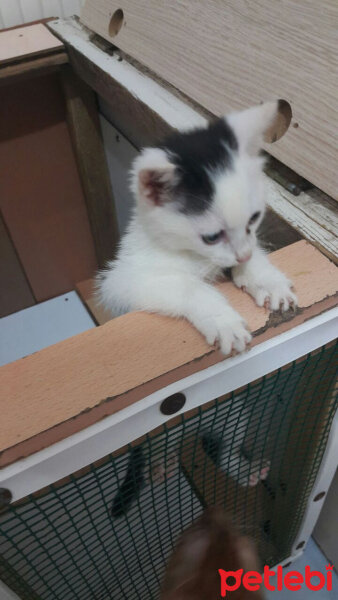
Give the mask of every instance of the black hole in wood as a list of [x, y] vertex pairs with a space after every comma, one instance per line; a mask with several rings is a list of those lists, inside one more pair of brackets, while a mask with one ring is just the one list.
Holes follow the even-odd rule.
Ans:
[[313, 501], [316, 502], [320, 500], [325, 496], [326, 492], [324, 491], [316, 495]]
[[12, 494], [9, 489], [4, 488], [0, 488], [0, 509], [1, 509], [7, 506], [11, 503], [12, 499]]
[[284, 566], [283, 564], [283, 568], [286, 568], [290, 566], [291, 564], [291, 562], [286, 563]]
[[303, 541], [299, 543], [296, 547], [296, 549], [300, 549], [300, 548], [304, 547], [305, 543], [305, 541]]
[[180, 410], [184, 405], [186, 401], [185, 395], [182, 393], [176, 393], [163, 400], [160, 407], [162, 414], [166, 415], [170, 415], [174, 414]]
[[115, 37], [119, 32], [123, 24], [124, 18], [124, 14], [122, 9], [117, 9], [113, 14], [110, 21], [108, 30], [111, 37]]

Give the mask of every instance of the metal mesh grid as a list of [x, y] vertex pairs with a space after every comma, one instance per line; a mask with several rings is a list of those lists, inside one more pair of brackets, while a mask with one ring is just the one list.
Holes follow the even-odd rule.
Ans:
[[[243, 531], [255, 538], [264, 564], [276, 564], [288, 557], [306, 508], [308, 498], [320, 465], [337, 403], [336, 384], [336, 347], [331, 345], [301, 359], [258, 381], [178, 417], [129, 446], [80, 472], [12, 506], [0, 516], [1, 547], [0, 578], [24, 600], [62, 600], [155, 599], [159, 597], [160, 584], [167, 559], [179, 534], [197, 517], [208, 504], [221, 503], [237, 522]], [[119, 499], [120, 516], [112, 517], [113, 500]], [[258, 476], [269, 469], [267, 478], [250, 487]], [[137, 447], [139, 464], [129, 462]]]

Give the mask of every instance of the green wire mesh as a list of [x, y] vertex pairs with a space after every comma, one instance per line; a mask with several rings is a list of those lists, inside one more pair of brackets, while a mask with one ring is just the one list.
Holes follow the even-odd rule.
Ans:
[[[289, 556], [307, 506], [307, 501], [319, 469], [337, 404], [336, 381], [336, 346], [330, 345], [230, 394], [174, 419], [130, 446], [13, 505], [0, 515], [1, 550], [0, 577], [23, 600], [60, 600], [157, 599], [166, 562], [180, 533], [210, 504], [221, 503], [241, 529], [256, 540], [263, 563], [271, 565], [281, 562]], [[121, 497], [122, 514], [114, 519], [111, 514], [113, 502], [126, 475], [132, 450], [142, 448], [142, 478], [132, 471], [125, 500], [135, 495], [134, 502], [124, 508]], [[266, 479], [251, 487], [246, 484], [263, 469], [270, 469]], [[226, 452], [219, 451], [225, 444]]]

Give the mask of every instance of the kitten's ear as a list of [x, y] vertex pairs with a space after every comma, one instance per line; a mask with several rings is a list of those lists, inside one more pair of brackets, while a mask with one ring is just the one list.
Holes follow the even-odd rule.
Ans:
[[286, 132], [290, 124], [292, 116], [292, 112], [290, 104], [284, 100], [270, 101], [243, 111], [231, 113], [225, 118], [233, 129], [239, 142], [239, 147], [251, 154], [257, 153], [262, 146], [263, 142], [272, 143], [280, 139]]
[[160, 205], [170, 201], [172, 189], [176, 181], [175, 167], [168, 159], [167, 155], [163, 150], [156, 148], [147, 148], [141, 152], [134, 163], [132, 173], [132, 189], [136, 195], [140, 200], [144, 200], [155, 205]]

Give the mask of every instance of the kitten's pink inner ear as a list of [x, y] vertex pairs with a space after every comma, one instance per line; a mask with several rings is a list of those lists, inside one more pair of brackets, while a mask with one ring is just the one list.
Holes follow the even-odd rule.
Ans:
[[273, 143], [281, 138], [285, 134], [288, 129], [292, 119], [292, 112], [291, 105], [286, 100], [280, 99], [278, 102], [276, 115], [272, 123], [264, 133], [264, 141], [267, 143]]
[[142, 197], [156, 205], [159, 205], [168, 200], [170, 183], [173, 177], [174, 167], [173, 165], [169, 165], [168, 167], [152, 169], [143, 169], [140, 171], [138, 176], [139, 180], [139, 191]]

